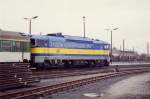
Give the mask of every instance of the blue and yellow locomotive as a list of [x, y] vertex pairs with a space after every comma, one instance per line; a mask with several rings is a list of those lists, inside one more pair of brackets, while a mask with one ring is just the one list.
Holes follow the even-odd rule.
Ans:
[[106, 66], [108, 66], [110, 61], [109, 52], [110, 54], [110, 44], [100, 40], [94, 40], [87, 38], [79, 37], [75, 36], [71, 36], [63, 35], [60, 33], [55, 33], [57, 34], [39, 35], [35, 35], [31, 37], [31, 62], [34, 66], [42, 68], [54, 66], [68, 66], [85, 64], [90, 65], [97, 65], [102, 64]]

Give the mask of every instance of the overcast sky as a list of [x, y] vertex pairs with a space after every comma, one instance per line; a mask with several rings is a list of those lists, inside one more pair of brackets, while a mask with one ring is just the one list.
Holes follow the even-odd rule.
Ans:
[[113, 31], [113, 45], [119, 48], [122, 46], [122, 40], [125, 39], [125, 48], [131, 50], [135, 49], [137, 51], [141, 53], [146, 53], [146, 44], [149, 40], [150, 36], [150, 0], [0, 0], [0, 29], [6, 30], [24, 32], [28, 33], [29, 29], [28, 21], [22, 18], [27, 17], [39, 16], [38, 18], [32, 21], [32, 34], [40, 34], [40, 32], [43, 34], [61, 32], [66, 35], [83, 36], [83, 22], [82, 17], [85, 16], [86, 18], [86, 36], [90, 38], [101, 39], [110, 42], [110, 32], [105, 30], [107, 28], [120, 28], [117, 30]]

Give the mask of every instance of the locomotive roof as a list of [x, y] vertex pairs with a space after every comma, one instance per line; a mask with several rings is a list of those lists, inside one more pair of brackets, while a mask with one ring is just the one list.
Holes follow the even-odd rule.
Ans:
[[24, 33], [12, 31], [8, 31], [0, 30], [0, 39], [3, 40], [9, 40], [22, 41], [29, 41], [29, 40], [28, 36]]
[[65, 39], [61, 37], [50, 36], [44, 35], [32, 35], [31, 38], [39, 39], [46, 40], [50, 39], [52, 41], [63, 41], [61, 42], [65, 41]]
[[98, 43], [103, 44], [110, 44], [106, 42], [101, 40], [94, 40], [86, 37], [86, 38], [81, 37], [77, 36], [61, 35], [62, 36], [58, 35], [60, 36], [54, 35], [56, 36], [52, 35], [47, 35], [49, 36], [45, 35], [35, 35], [31, 37], [39, 39], [46, 39], [44, 40], [49, 39], [51, 39], [53, 41], [62, 41], [60, 42], [69, 41], [76, 42], [89, 43], [96, 43], [100, 44]]

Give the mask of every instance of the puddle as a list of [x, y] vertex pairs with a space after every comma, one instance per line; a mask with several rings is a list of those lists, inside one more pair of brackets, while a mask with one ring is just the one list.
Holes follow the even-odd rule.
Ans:
[[92, 98], [96, 97], [100, 97], [100, 95], [96, 93], [84, 93], [83, 95], [87, 97], [91, 97]]

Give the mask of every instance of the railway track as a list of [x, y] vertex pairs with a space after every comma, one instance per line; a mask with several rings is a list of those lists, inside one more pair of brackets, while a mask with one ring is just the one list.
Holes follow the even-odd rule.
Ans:
[[[58, 69], [39, 71], [33, 71], [32, 74], [33, 76], [38, 78], [41, 79], [49, 79], [54, 78], [67, 77], [72, 76], [87, 75], [91, 74], [104, 73], [109, 73], [114, 71], [116, 67], [116, 65], [112, 65], [114, 66], [106, 67], [100, 67], [90, 68], [86, 68], [78, 69], [80, 68], [66, 69]], [[137, 65], [128, 65], [130, 66], [126, 65], [119, 65], [118, 67], [120, 71], [123, 71], [136, 68], [140, 69], [141, 68], [149, 68], [150, 66], [149, 64], [145, 64], [141, 66], [141, 64]]]
[[125, 70], [121, 70], [120, 72], [116, 72], [108, 73], [104, 75], [95, 76], [91, 77], [86, 77], [84, 78], [71, 81], [63, 82], [58, 84], [54, 84], [49, 86], [44, 86], [33, 88], [27, 90], [23, 90], [9, 93], [4, 93], [0, 95], [0, 99], [12, 99], [10, 98], [17, 99], [34, 99], [38, 97], [42, 97], [47, 94], [52, 94], [66, 90], [74, 88], [80, 86], [95, 82], [101, 80], [107, 79], [108, 78], [120, 76], [130, 74], [134, 74], [138, 73], [149, 72], [150, 70], [150, 68], [146, 67], [144, 68], [137, 68]]

